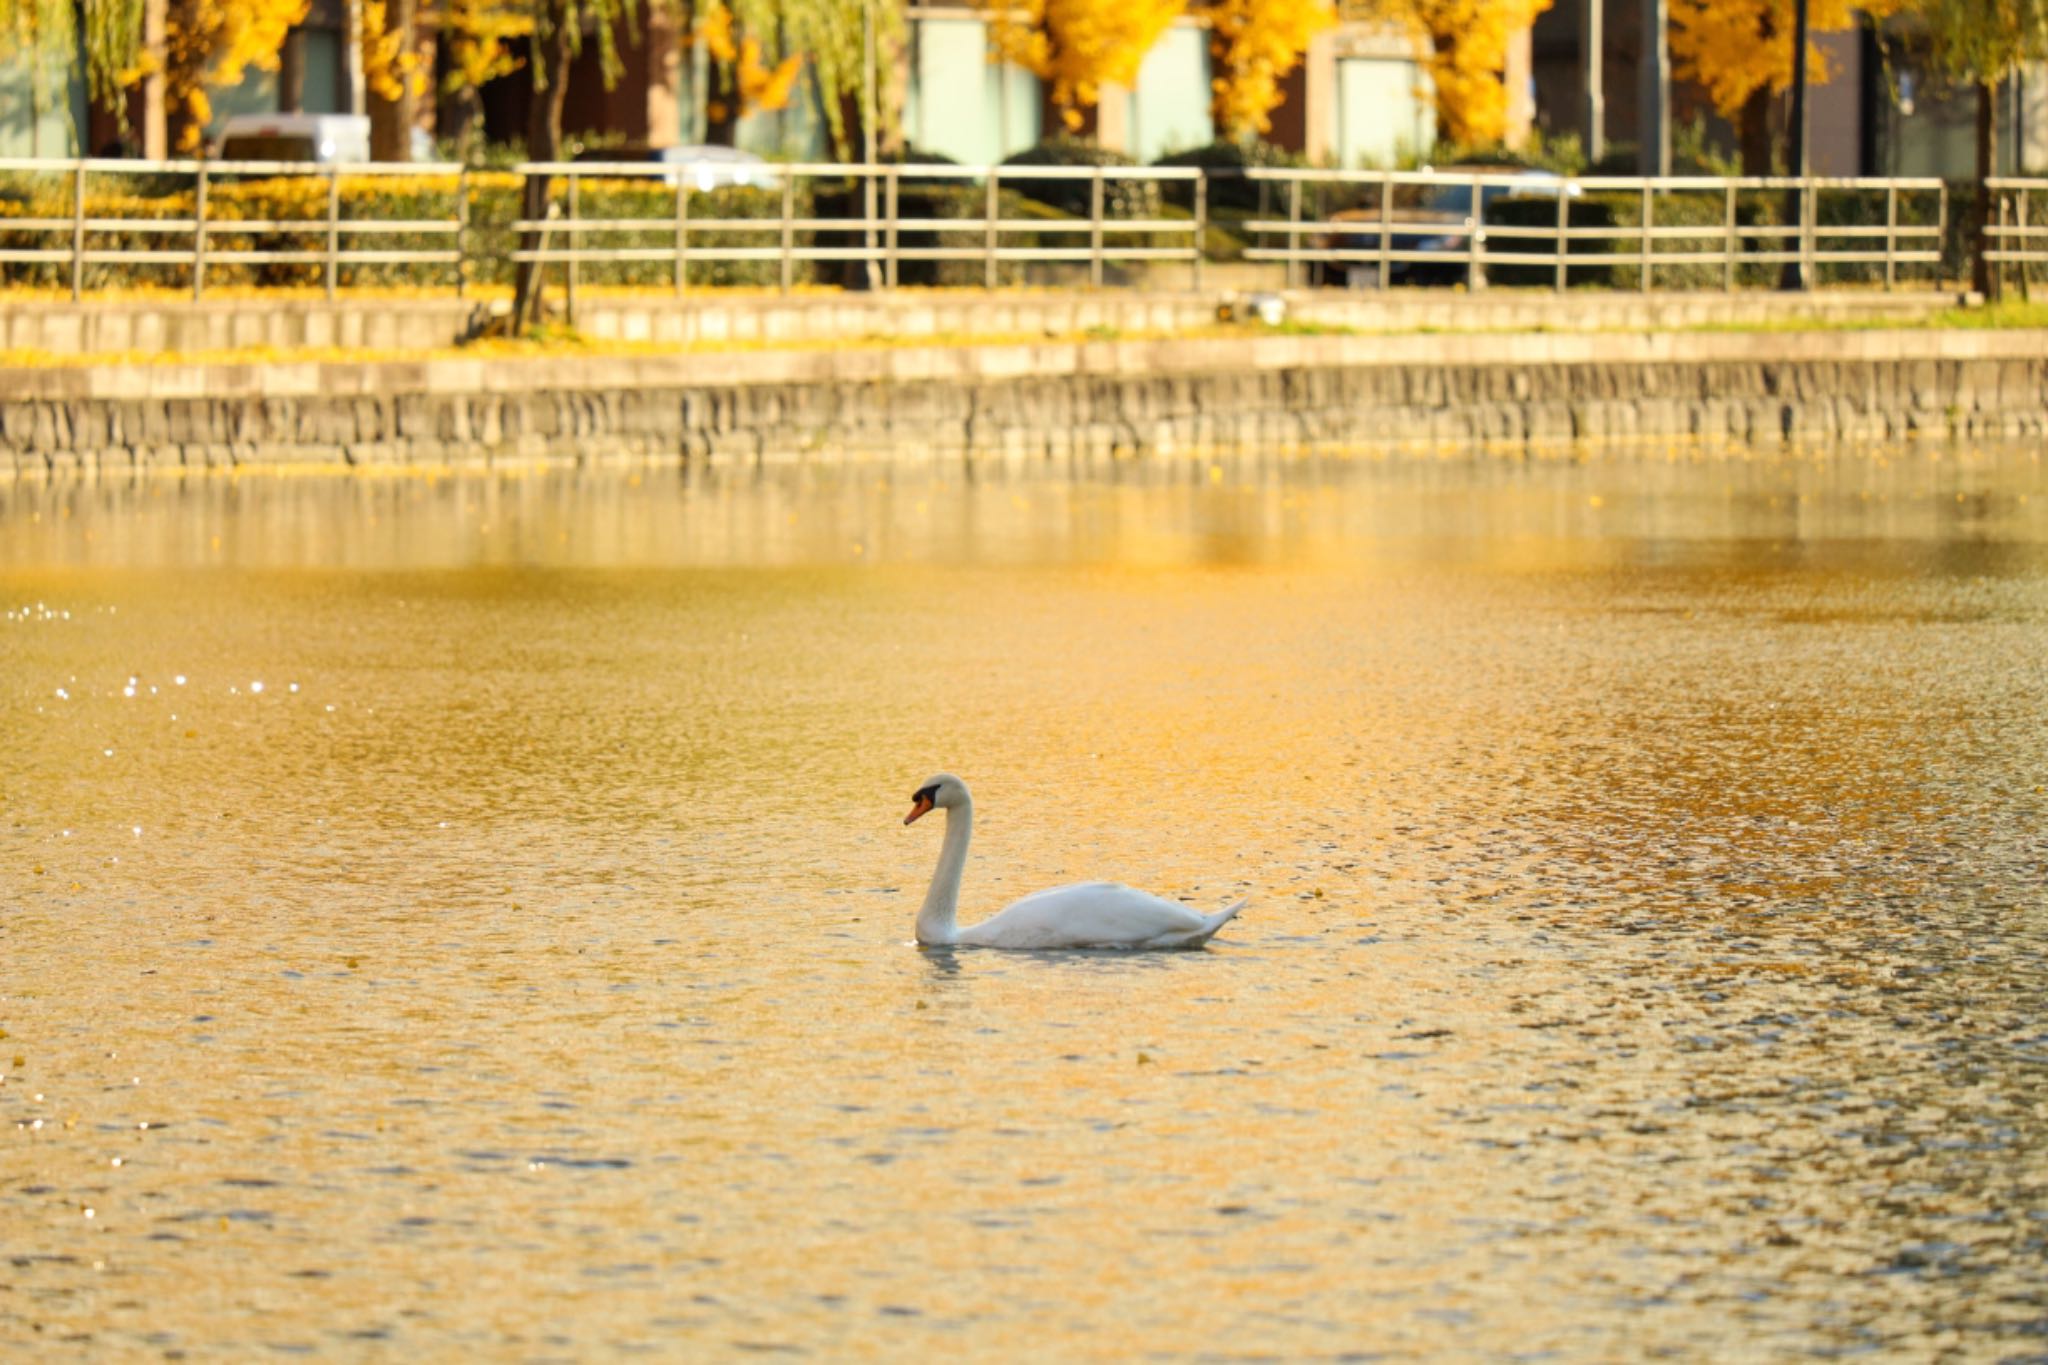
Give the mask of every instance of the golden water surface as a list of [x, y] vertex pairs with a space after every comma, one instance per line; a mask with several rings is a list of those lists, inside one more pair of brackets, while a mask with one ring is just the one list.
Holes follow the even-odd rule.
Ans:
[[[1997, 1360], [2048, 1347], [2048, 477], [2035, 451], [1558, 462], [1253, 462], [1062, 473], [911, 465], [705, 476], [672, 471], [109, 479], [0, 486], [0, 1354], [548, 1359], [806, 1354], [827, 1359], [1781, 1358], [1852, 1352]], [[1058, 881], [1110, 876], [1206, 907], [1251, 901], [1209, 950], [1174, 954], [927, 952], [909, 942], [940, 830], [900, 824], [914, 787], [941, 768], [972, 783], [979, 811], [962, 918]]]

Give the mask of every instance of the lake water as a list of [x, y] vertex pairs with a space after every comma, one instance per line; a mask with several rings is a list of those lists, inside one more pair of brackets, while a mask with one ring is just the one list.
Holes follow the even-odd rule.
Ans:
[[[874, 466], [711, 476], [666, 471], [209, 477], [0, 482], [0, 1143], [0, 1351], [578, 1360], [607, 1356], [1050, 1359], [2040, 1357], [2048, 1331], [2048, 474], [2035, 451], [1550, 461], [1249, 461], [1065, 473]], [[1246, 894], [1249, 909], [1200, 953], [1038, 955], [916, 949], [910, 924], [938, 851], [937, 820], [903, 828], [912, 789], [939, 768], [972, 782], [979, 811], [962, 919], [1044, 884], [1107, 875], [1209, 908]]]

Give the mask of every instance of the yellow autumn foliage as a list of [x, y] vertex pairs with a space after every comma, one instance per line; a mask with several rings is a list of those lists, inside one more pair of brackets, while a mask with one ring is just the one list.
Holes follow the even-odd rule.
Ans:
[[714, 61], [731, 69], [739, 100], [736, 118], [753, 112], [778, 110], [787, 107], [804, 60], [800, 54], [793, 54], [771, 67], [764, 62], [762, 45], [753, 35], [735, 35], [735, 15], [728, 6], [713, 0], [685, 41], [702, 45]]
[[1551, 0], [1403, 0], [1386, 8], [1390, 14], [1406, 9], [1406, 19], [1428, 37], [1431, 49], [1424, 62], [1434, 85], [1440, 132], [1449, 141], [1465, 145], [1498, 143], [1506, 134], [1507, 92], [1503, 79], [1510, 40], [1551, 7]]
[[385, 101], [396, 101], [403, 97], [409, 84], [413, 96], [425, 93], [429, 74], [423, 69], [417, 49], [407, 41], [410, 36], [405, 30], [392, 28], [388, 0], [362, 0], [360, 12], [362, 69], [365, 86]]
[[525, 63], [511, 45], [532, 35], [534, 25], [531, 14], [500, 0], [444, 0], [442, 11], [442, 35], [450, 53], [450, 70], [443, 87], [449, 94], [461, 90], [480, 90], [487, 82], [514, 73]]
[[1168, 26], [1186, 10], [1187, 0], [1020, 0], [981, 0], [995, 54], [1048, 82], [1051, 99], [1069, 130], [1078, 130], [1084, 123], [1083, 109], [1098, 103], [1102, 84], [1134, 85], [1144, 58]]
[[[1671, 26], [1669, 43], [1674, 75], [1703, 86], [1721, 114], [1732, 118], [1760, 87], [1779, 93], [1791, 86], [1793, 73], [1794, 0], [1668, 0]], [[1808, 25], [1811, 33], [1839, 32], [1855, 26], [1858, 11], [1880, 18], [1901, 8], [1900, 0], [1811, 0]], [[1814, 84], [1825, 83], [1833, 74], [1820, 47], [1808, 44], [1808, 80]]]
[[1314, 37], [1337, 22], [1333, 0], [1218, 0], [1206, 10], [1210, 23], [1210, 51], [1217, 75], [1212, 81], [1212, 114], [1221, 138], [1235, 141], [1271, 131], [1270, 113], [1282, 103], [1281, 80], [1294, 68]]
[[187, 155], [199, 150], [213, 112], [209, 91], [239, 85], [250, 68], [276, 72], [286, 34], [306, 17], [310, 0], [170, 0], [166, 7], [164, 44], [160, 51], [142, 53], [136, 65], [118, 74], [121, 84], [131, 86], [161, 71], [166, 80], [166, 106], [179, 122], [176, 150]]

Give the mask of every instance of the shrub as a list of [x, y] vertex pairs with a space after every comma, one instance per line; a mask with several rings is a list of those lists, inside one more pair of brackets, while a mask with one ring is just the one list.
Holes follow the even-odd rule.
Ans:
[[[1003, 165], [1122, 168], [1134, 167], [1137, 163], [1123, 155], [1077, 139], [1058, 137], [1007, 158]], [[1092, 210], [1093, 176], [1080, 176], [1072, 178], [1035, 178], [1013, 182], [1022, 195], [1074, 217], [1088, 218]], [[1162, 201], [1158, 181], [1104, 178], [1104, 217], [1128, 219], [1158, 218]]]
[[[1244, 142], [1220, 141], [1163, 157], [1154, 164], [1163, 167], [1196, 167], [1209, 173], [1208, 204], [1211, 213], [1236, 211], [1250, 213], [1259, 209], [1261, 185], [1242, 176], [1246, 169], [1295, 168], [1306, 166], [1306, 157], [1261, 141]], [[1171, 181], [1161, 183], [1161, 193], [1169, 203], [1191, 210], [1194, 191], [1193, 182]]]

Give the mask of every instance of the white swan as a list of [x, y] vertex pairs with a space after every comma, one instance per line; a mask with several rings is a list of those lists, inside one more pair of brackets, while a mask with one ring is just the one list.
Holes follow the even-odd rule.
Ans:
[[972, 798], [965, 784], [955, 776], [940, 773], [916, 790], [906, 826], [935, 808], [946, 810], [946, 830], [936, 872], [916, 922], [916, 940], [923, 945], [965, 945], [1011, 949], [1119, 948], [1136, 949], [1192, 948], [1201, 946], [1245, 905], [1243, 898], [1211, 916], [1118, 883], [1092, 882], [1062, 886], [1028, 895], [978, 924], [962, 928], [956, 922], [958, 895], [972, 830]]

